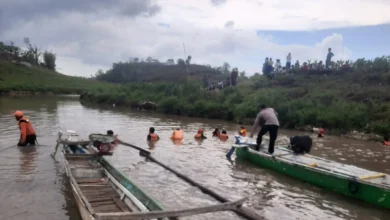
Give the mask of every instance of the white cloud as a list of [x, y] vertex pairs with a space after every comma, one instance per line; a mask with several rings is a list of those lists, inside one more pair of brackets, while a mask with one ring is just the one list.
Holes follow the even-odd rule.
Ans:
[[[305, 30], [347, 26], [370, 25], [390, 22], [390, 1], [374, 0], [370, 1], [354, 0], [319, 0], [315, 1], [291, 0], [277, 0], [269, 1], [249, 0], [245, 1], [239, 0], [214, 1], [214, 5], [210, 0], [160, 0], [156, 2], [148, 1], [150, 6], [140, 6], [140, 11], [144, 10], [148, 13], [153, 12], [154, 16], [142, 16], [142, 12], [133, 12], [134, 16], [128, 16], [116, 13], [112, 5], [107, 13], [102, 7], [95, 10], [63, 10], [57, 8], [57, 13], [45, 13], [33, 16], [28, 20], [14, 20], [17, 25], [9, 26], [0, 33], [0, 39], [20, 42], [25, 36], [29, 36], [33, 42], [44, 49], [48, 48], [57, 54], [58, 66], [61, 72], [71, 75], [89, 76], [95, 73], [99, 68], [108, 69], [113, 62], [125, 61], [132, 57], [144, 58], [148, 56], [152, 56], [162, 61], [172, 58], [176, 59], [184, 57], [183, 50], [183, 43], [185, 43], [187, 53], [193, 56], [193, 62], [201, 64], [221, 65], [225, 61], [251, 74], [255, 72], [261, 72], [262, 63], [265, 57], [281, 58], [283, 63], [287, 53], [291, 52], [294, 60], [321, 59], [325, 58], [328, 47], [332, 47], [335, 54], [335, 59], [348, 59], [352, 52], [344, 46], [342, 36], [336, 33], [324, 39], [318, 39], [318, 43], [310, 46], [298, 45], [279, 45], [272, 41], [272, 36], [256, 36], [256, 30]], [[170, 26], [160, 26], [161, 22]], [[157, 7], [160, 11], [152, 11]], [[230, 28], [224, 27], [228, 24]]]
[[72, 57], [57, 56], [57, 59], [56, 68], [58, 72], [65, 74], [74, 73], [70, 75], [74, 75], [87, 77], [94, 76], [96, 72], [100, 69], [107, 69], [107, 66], [99, 65], [94, 65], [83, 63], [80, 59]]

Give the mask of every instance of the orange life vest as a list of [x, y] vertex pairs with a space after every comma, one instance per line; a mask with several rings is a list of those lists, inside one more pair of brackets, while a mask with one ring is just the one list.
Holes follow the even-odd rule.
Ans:
[[390, 146], [390, 141], [384, 141], [383, 145], [384, 144], [386, 146]]
[[227, 140], [228, 139], [228, 135], [226, 134], [220, 134], [219, 136], [220, 140]]
[[183, 131], [181, 130], [175, 130], [172, 135], [171, 138], [171, 139], [176, 140], [182, 140], [183, 138]]
[[197, 133], [194, 137], [194, 138], [198, 139], [202, 138], [202, 134], [201, 133]]
[[320, 128], [318, 133], [318, 137], [324, 137], [324, 129], [322, 128]]
[[21, 135], [21, 141], [24, 143], [26, 140], [27, 136], [31, 135], [35, 135], [35, 131], [32, 125], [28, 119], [23, 117], [19, 121], [19, 127]]
[[153, 141], [157, 141], [159, 138], [157, 134], [151, 133], [153, 134], [149, 134], [150, 136], [150, 140]]
[[240, 130], [241, 136], [246, 137], [246, 132], [247, 134], [246, 129], [242, 129]]

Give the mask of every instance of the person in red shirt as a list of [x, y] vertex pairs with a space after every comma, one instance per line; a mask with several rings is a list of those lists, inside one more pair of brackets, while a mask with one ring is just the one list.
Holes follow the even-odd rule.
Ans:
[[28, 119], [24, 117], [23, 113], [20, 111], [16, 111], [14, 114], [15, 118], [18, 122], [19, 127], [20, 131], [20, 138], [18, 143], [17, 146], [24, 146], [31, 145], [35, 145], [36, 141], [36, 134], [34, 129], [31, 123]]

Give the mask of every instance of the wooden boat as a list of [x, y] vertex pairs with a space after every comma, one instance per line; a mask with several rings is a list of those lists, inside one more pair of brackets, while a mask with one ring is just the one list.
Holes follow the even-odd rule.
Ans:
[[[92, 143], [99, 141], [102, 145], [111, 143], [114, 139], [103, 135], [90, 135], [90, 141], [78, 140], [75, 132], [69, 130], [70, 135], [65, 140], [61, 139], [62, 132], [59, 136], [57, 143], [63, 145], [62, 153], [65, 159], [65, 167], [68, 178], [69, 177], [71, 189], [81, 216], [83, 220], [113, 220], [136, 219], [176, 219], [180, 216], [186, 216], [211, 212], [230, 210], [234, 210], [240, 208], [246, 198], [237, 201], [222, 203], [215, 205], [190, 209], [166, 211], [161, 204], [156, 201], [111, 164]], [[109, 152], [104, 155], [110, 155]]]
[[236, 153], [237, 157], [251, 162], [259, 166], [272, 169], [290, 176], [310, 183], [319, 187], [329, 189], [338, 193], [362, 200], [372, 204], [386, 208], [390, 208], [390, 176], [387, 174], [374, 172], [354, 166], [344, 164], [318, 157], [313, 156], [309, 154], [301, 155], [296, 155], [286, 146], [275, 147], [274, 158], [269, 154], [267, 147], [261, 148], [259, 152], [252, 149], [253, 144], [241, 144], [232, 145], [236, 148]]

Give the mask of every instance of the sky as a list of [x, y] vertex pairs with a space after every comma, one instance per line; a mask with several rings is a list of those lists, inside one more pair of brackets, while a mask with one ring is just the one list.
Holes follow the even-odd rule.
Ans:
[[64, 74], [90, 77], [99, 69], [108, 70], [114, 62], [124, 62], [136, 57], [143, 59], [150, 56], [163, 62], [171, 58], [175, 59], [184, 58], [185, 53], [192, 56], [192, 63], [220, 66], [225, 62], [250, 75], [261, 71], [265, 57], [280, 58], [283, 64], [289, 51], [293, 61], [324, 60], [329, 46], [334, 51], [334, 59], [356, 59], [361, 57], [370, 58], [390, 54], [390, 6], [390, 0], [174, 0], [69, 0], [65, 1], [47, 0], [0, 0], [0, 41], [8, 42], [12, 41], [22, 47], [24, 37], [29, 37], [32, 43], [44, 50], [53, 51], [57, 56], [57, 70]]

